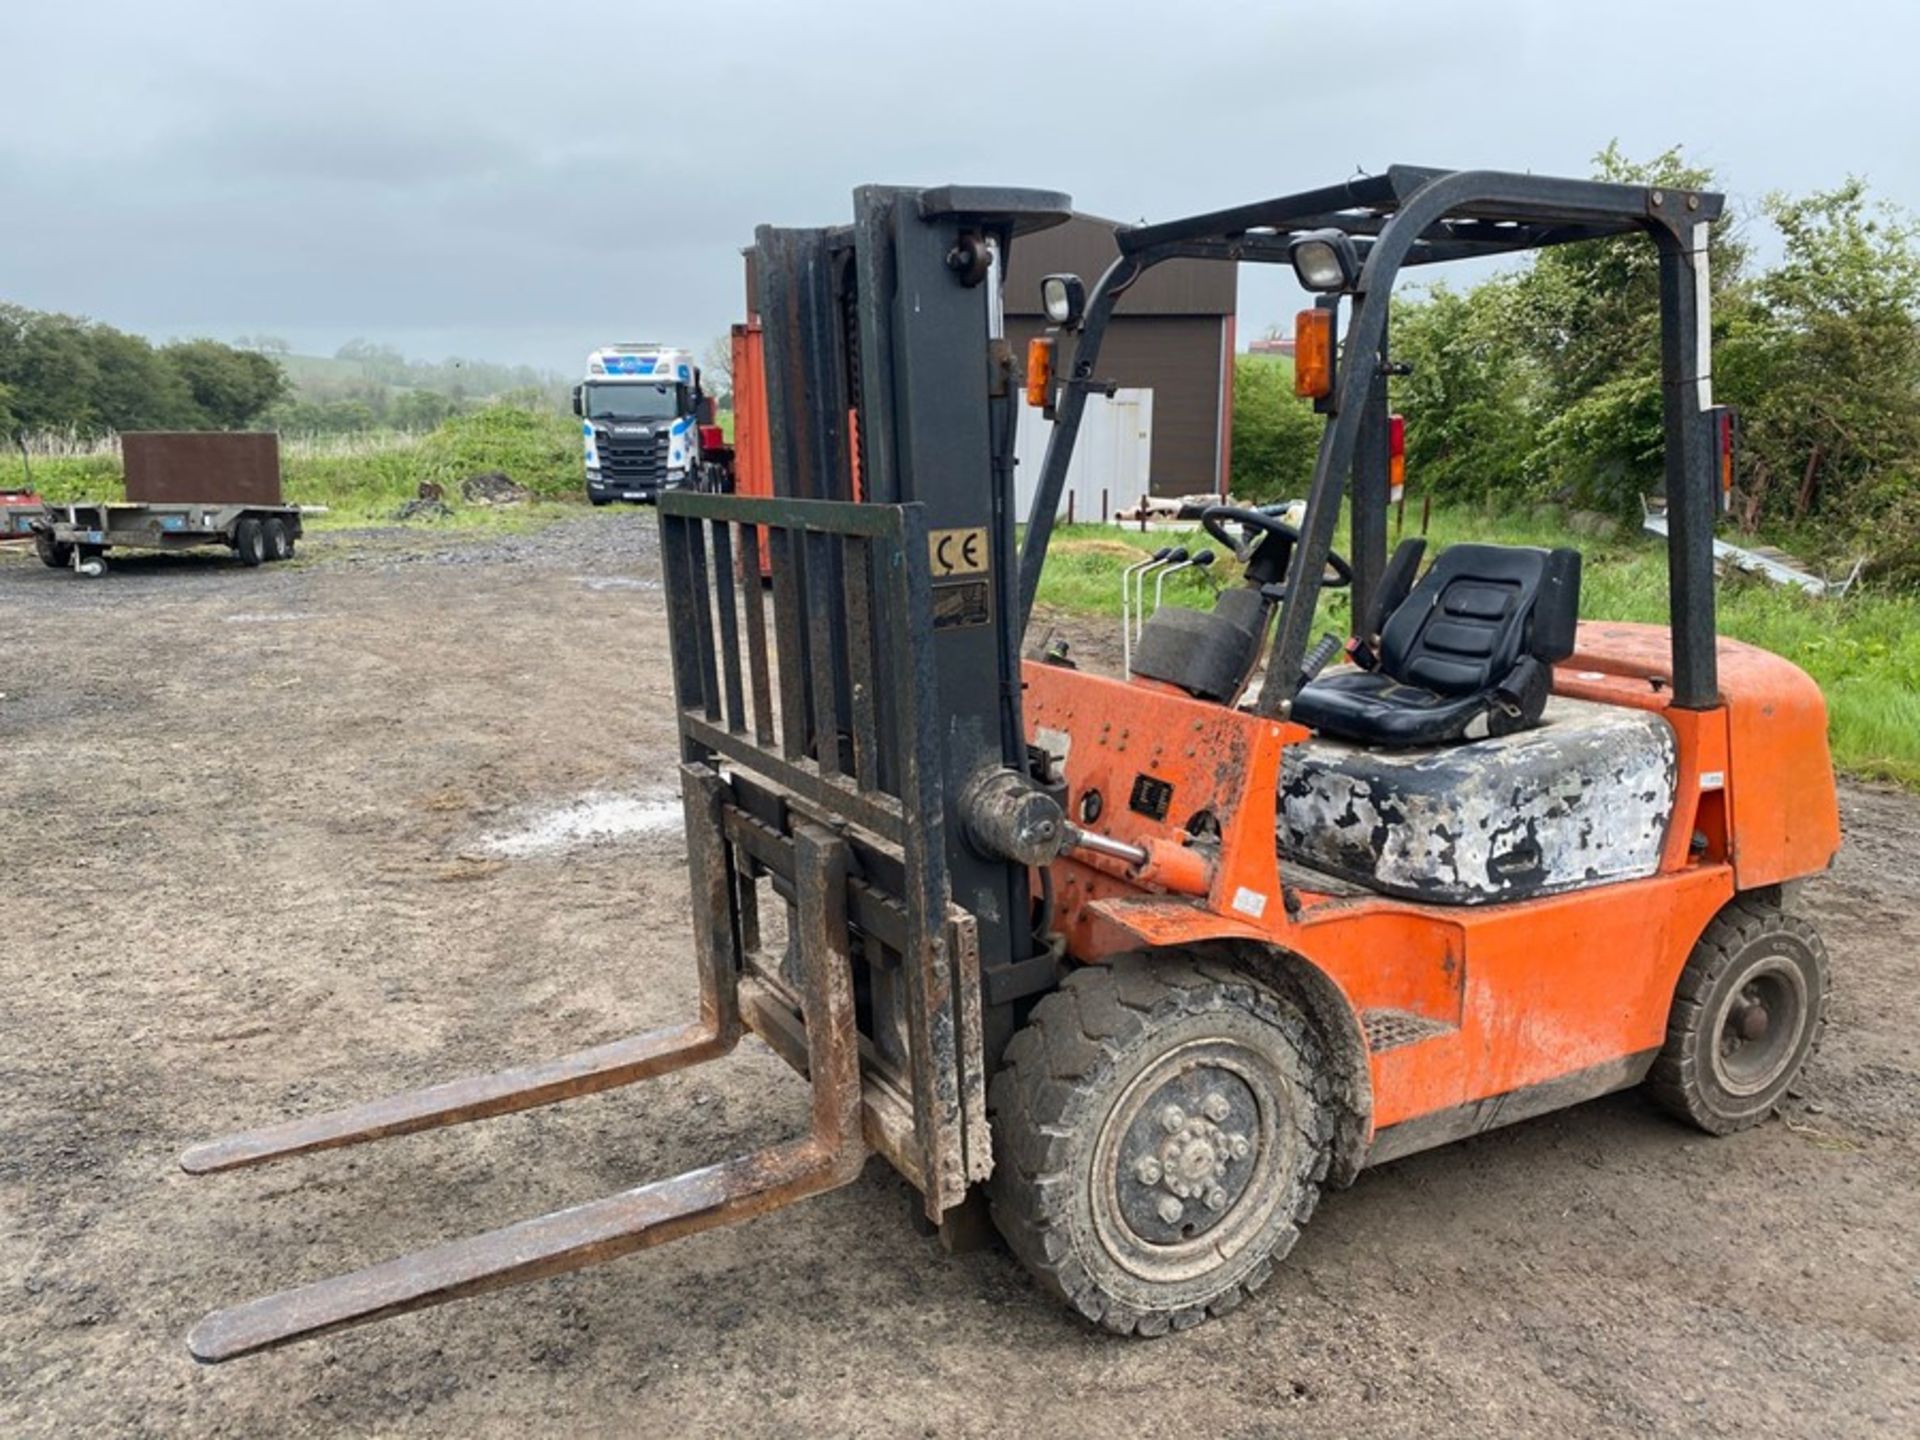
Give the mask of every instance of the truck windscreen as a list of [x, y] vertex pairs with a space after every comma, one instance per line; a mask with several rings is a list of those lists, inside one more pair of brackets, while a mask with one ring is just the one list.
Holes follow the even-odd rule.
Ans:
[[585, 407], [588, 419], [655, 420], [676, 418], [681, 412], [679, 393], [680, 387], [674, 384], [590, 383], [585, 388]]

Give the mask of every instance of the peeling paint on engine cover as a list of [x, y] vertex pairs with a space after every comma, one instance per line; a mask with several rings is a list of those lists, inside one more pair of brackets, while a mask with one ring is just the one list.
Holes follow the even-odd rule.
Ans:
[[1526, 898], [1652, 875], [1657, 869], [1675, 794], [1677, 762], [1673, 731], [1653, 712], [1553, 697], [1540, 727], [1514, 735], [1415, 750], [1370, 750], [1321, 737], [1288, 747], [1284, 754], [1279, 797], [1279, 845], [1281, 856], [1391, 895], [1433, 903], [1474, 904]]

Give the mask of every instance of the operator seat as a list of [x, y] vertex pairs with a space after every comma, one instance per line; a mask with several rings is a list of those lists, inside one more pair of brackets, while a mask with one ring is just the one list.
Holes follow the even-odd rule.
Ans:
[[1575, 550], [1457, 543], [1443, 551], [1416, 585], [1411, 583], [1425, 541], [1409, 538], [1398, 548], [1383, 577], [1377, 651], [1363, 643], [1351, 650], [1359, 669], [1335, 671], [1302, 686], [1290, 707], [1292, 720], [1328, 736], [1377, 747], [1431, 746], [1489, 734], [1506, 734], [1538, 725], [1551, 687], [1551, 664], [1573, 653], [1582, 556]]

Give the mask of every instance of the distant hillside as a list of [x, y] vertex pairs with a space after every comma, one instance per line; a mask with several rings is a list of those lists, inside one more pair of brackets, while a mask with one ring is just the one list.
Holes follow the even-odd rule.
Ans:
[[385, 428], [427, 430], [451, 417], [497, 401], [558, 411], [565, 407], [569, 382], [548, 370], [454, 357], [439, 362], [410, 359], [394, 349], [362, 340], [351, 341], [330, 357], [296, 355], [269, 337], [256, 337], [250, 344], [279, 363], [291, 391], [267, 418], [287, 433], [338, 434]]

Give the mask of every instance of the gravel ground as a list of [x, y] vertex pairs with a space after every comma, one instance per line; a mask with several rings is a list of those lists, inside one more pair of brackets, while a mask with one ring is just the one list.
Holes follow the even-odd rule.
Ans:
[[805, 1090], [753, 1042], [727, 1063], [561, 1108], [229, 1176], [189, 1179], [172, 1162], [184, 1145], [231, 1128], [573, 1048], [686, 1016], [691, 1000], [683, 849], [674, 819], [670, 691], [651, 513], [617, 511], [482, 540], [388, 529], [315, 536], [294, 565], [243, 572], [222, 557], [125, 560], [98, 583], [47, 573], [26, 554], [0, 553], [8, 663], [0, 671], [0, 1094], [1, 1434], [486, 1434], [1261, 1435], [1920, 1434], [1920, 1044], [1919, 803], [1902, 793], [1846, 786], [1847, 849], [1803, 902], [1828, 939], [1838, 973], [1833, 1027], [1788, 1114], [1755, 1132], [1709, 1142], [1623, 1094], [1383, 1167], [1327, 1200], [1266, 1293], [1226, 1321], [1149, 1344], [1095, 1334], [1041, 1298], [1000, 1249], [953, 1257], [914, 1233], [902, 1185], [876, 1162], [855, 1186], [797, 1209], [602, 1268], [206, 1370], [186, 1357], [183, 1333], [204, 1309], [601, 1194], [799, 1130]]

